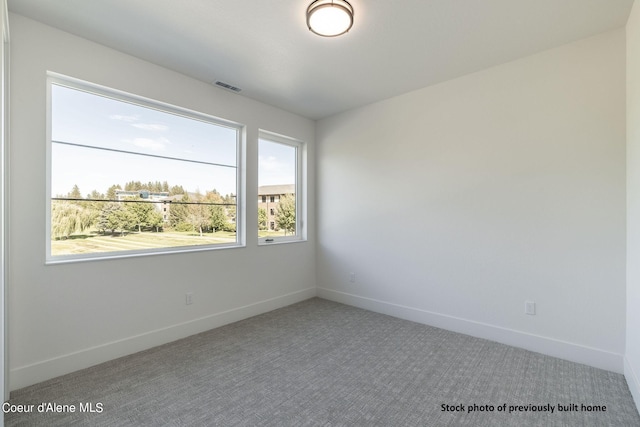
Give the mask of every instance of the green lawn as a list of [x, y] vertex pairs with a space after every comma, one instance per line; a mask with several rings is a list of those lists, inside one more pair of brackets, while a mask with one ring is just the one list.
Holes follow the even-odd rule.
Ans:
[[117, 235], [104, 235], [96, 234], [72, 235], [69, 239], [51, 241], [51, 251], [53, 256], [76, 254], [86, 254], [157, 248], [175, 247], [232, 243], [236, 241], [236, 233], [219, 231], [215, 233], [206, 233], [201, 237], [198, 233], [186, 232], [162, 232], [158, 233], [150, 232], [130, 232], [123, 236]]

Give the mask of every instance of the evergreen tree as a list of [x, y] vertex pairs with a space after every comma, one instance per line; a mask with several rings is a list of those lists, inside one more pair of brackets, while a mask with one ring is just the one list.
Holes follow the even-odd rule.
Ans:
[[[138, 229], [138, 233], [142, 231], [142, 228], [146, 228], [151, 227], [150, 221], [152, 213], [157, 211], [156, 210], [153, 203], [150, 203], [142, 201], [138, 203], [130, 202], [125, 205], [127, 211], [129, 211], [134, 219]], [[131, 198], [131, 200], [142, 200], [139, 198]]]
[[119, 230], [123, 236], [126, 230], [130, 230], [135, 228], [137, 224], [137, 219], [133, 214], [124, 207], [122, 203], [110, 202], [105, 204], [99, 217], [97, 225], [99, 230], [105, 233], [108, 229], [113, 234]]
[[186, 193], [183, 187], [181, 186], [176, 185], [176, 186], [171, 187], [169, 191], [170, 195], [186, 194]]
[[140, 181], [130, 181], [125, 184], [124, 190], [127, 191], [138, 191], [142, 189], [145, 189], [143, 185]]
[[116, 190], [122, 190], [122, 187], [119, 185], [113, 185], [107, 189], [106, 197], [108, 200], [112, 200], [115, 201], [116, 199]]
[[96, 190], [94, 190], [86, 197], [89, 199], [104, 199], [105, 197], [106, 196], [102, 193], [100, 193]]
[[79, 188], [77, 184], [73, 186], [72, 190], [68, 193], [67, 197], [69, 198], [78, 199], [82, 199], [82, 196]]

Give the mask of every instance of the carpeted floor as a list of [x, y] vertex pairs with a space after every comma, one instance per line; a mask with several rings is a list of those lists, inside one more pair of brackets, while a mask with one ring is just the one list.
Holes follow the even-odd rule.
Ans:
[[[34, 413], [4, 415], [7, 426], [367, 426], [639, 426], [640, 419], [623, 376], [595, 368], [315, 298], [307, 301], [12, 392], [10, 404], [34, 405]], [[52, 404], [75, 405], [75, 413], [38, 412], [40, 403], [45, 403], [43, 410], [55, 410]]]

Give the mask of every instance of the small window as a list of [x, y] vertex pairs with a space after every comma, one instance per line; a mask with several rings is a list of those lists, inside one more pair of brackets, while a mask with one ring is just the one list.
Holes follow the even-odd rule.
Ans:
[[[258, 218], [258, 234], [260, 243], [270, 243], [305, 240], [306, 236], [304, 225], [304, 193], [305, 173], [304, 169], [305, 155], [305, 145], [297, 140], [261, 131], [259, 140], [258, 185], [258, 194], [262, 196], [264, 201], [267, 196], [270, 204], [265, 207], [268, 211], [259, 207]], [[270, 214], [267, 222], [265, 220], [266, 212]]]
[[50, 198], [47, 233], [47, 261], [51, 262], [238, 246], [241, 241], [235, 219], [239, 189], [240, 126], [205, 115], [59, 76], [50, 76], [48, 82], [49, 97], [48, 194]]

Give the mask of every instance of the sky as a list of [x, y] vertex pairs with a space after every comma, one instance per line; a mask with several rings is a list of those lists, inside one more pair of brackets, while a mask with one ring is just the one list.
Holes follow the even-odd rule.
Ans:
[[[237, 129], [214, 124], [205, 121], [157, 110], [55, 84], [52, 87], [52, 144], [51, 195], [67, 195], [76, 184], [85, 196], [95, 190], [104, 194], [111, 185], [135, 181], [147, 182], [152, 181], [168, 182], [169, 186], [180, 185], [187, 191], [204, 193], [215, 189], [222, 194], [236, 194], [236, 151]], [[284, 184], [294, 183], [295, 174], [295, 148], [262, 140], [259, 146], [259, 185]]]
[[296, 147], [262, 139], [259, 142], [259, 182], [258, 186], [268, 185], [295, 184]]

